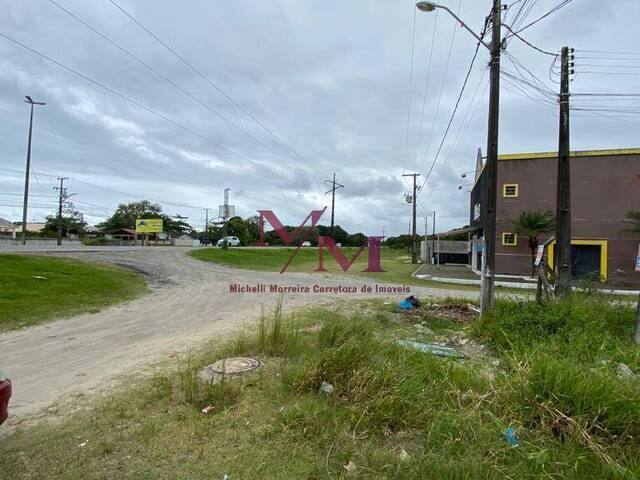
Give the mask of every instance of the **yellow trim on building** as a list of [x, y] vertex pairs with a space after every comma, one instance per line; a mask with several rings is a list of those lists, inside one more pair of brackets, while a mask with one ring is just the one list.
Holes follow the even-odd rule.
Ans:
[[[506, 198], [517, 198], [519, 194], [519, 184], [512, 184], [507, 183], [503, 184], [503, 197]], [[508, 187], [514, 187], [514, 194], [508, 194], [507, 189], [508, 191]]]
[[[570, 157], [583, 156], [595, 156], [628, 155], [640, 155], [640, 148], [625, 148], [623, 149], [599, 149], [579, 151], [570, 151]], [[525, 153], [503, 154], [498, 155], [498, 160], [517, 160], [557, 158], [557, 151], [553, 152], [541, 152]], [[482, 168], [478, 173], [473, 185], [472, 189], [475, 188], [487, 162], [485, 161]]]
[[[517, 246], [518, 244], [518, 236], [516, 233], [508, 232], [503, 232], [502, 235], [502, 245], [505, 246]], [[507, 235], [509, 235], [513, 236], [513, 243], [507, 243], [505, 239]]]
[[[607, 280], [608, 274], [608, 240], [582, 239], [571, 239], [571, 245], [586, 245], [599, 246], [601, 247], [600, 256], [600, 280], [604, 282]], [[554, 249], [556, 242], [554, 241], [548, 246], [548, 265], [552, 270], [554, 266]]]
[[[574, 151], [569, 152], [571, 157], [602, 156], [625, 155], [640, 155], [640, 148], [627, 148], [623, 149], [606, 149], [596, 150]], [[502, 154], [498, 156], [498, 160], [515, 160], [532, 159], [553, 158], [557, 158], [557, 151], [552, 152], [521, 153], [509, 154]]]

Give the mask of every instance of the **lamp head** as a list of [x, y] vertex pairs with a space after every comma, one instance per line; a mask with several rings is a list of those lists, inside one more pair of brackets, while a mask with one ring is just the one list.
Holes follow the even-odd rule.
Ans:
[[421, 11], [426, 12], [431, 12], [435, 10], [437, 6], [434, 2], [422, 0], [416, 3], [416, 7]]

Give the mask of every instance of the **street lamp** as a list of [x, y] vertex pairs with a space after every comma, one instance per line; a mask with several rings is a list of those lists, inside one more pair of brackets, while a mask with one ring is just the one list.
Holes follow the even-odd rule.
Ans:
[[443, 5], [435, 4], [434, 2], [426, 1], [420, 1], [416, 3], [416, 7], [423, 12], [431, 12], [438, 8], [442, 9], [446, 11], [464, 28], [473, 36], [486, 48], [489, 50], [492, 50], [490, 46], [482, 40], [482, 38], [478, 35], [462, 20], [452, 11], [447, 7]]
[[34, 109], [34, 105], [42, 106], [47, 104], [44, 102], [37, 102], [32, 99], [32, 97], [27, 95], [25, 98], [24, 102], [30, 104], [30, 119], [28, 141], [27, 159], [26, 163], [25, 180], [23, 207], [22, 232], [22, 245], [26, 245], [27, 221], [28, 200], [29, 184], [30, 170], [31, 156], [32, 134]]
[[492, 307], [494, 296], [494, 284], [496, 237], [497, 172], [499, 117], [499, 94], [501, 42], [501, 0], [494, 0], [491, 14], [492, 36], [490, 45], [486, 43], [455, 14], [445, 6], [436, 4], [434, 2], [422, 0], [416, 3], [416, 7], [423, 12], [431, 12], [438, 8], [445, 10], [481, 44], [490, 51], [491, 58], [490, 67], [490, 87], [487, 144], [487, 162], [485, 168], [486, 184], [482, 192], [481, 206], [483, 213], [483, 228], [485, 261], [482, 266], [481, 302], [481, 312], [484, 313]]

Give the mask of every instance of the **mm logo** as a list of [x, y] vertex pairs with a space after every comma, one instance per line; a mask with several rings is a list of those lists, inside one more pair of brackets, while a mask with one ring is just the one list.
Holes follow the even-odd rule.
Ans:
[[[312, 228], [316, 226], [326, 209], [319, 210], [313, 210], [293, 232], [289, 233], [272, 210], [258, 210], [259, 218], [260, 237], [257, 245], [265, 247], [264, 236], [264, 224], [265, 220], [273, 227], [274, 231], [286, 246], [290, 246], [299, 239], [298, 244], [279, 273], [284, 273], [300, 249], [303, 243], [308, 237]], [[318, 267], [313, 271], [322, 272], [327, 271], [324, 266], [324, 255], [325, 249], [331, 254], [343, 271], [347, 272], [366, 248], [368, 252], [368, 264], [364, 272], [383, 272], [380, 261], [380, 254], [381, 236], [369, 236], [365, 242], [350, 260], [339, 249], [332, 238], [327, 236], [318, 236], [318, 248], [319, 260]], [[298, 239], [298, 235], [304, 228], [306, 233], [302, 238]]]

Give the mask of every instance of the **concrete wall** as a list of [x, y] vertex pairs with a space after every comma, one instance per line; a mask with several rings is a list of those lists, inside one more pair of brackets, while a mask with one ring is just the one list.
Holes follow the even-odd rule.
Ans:
[[[49, 246], [56, 245], [57, 240], [55, 238], [51, 239], [37, 238], [39, 239], [27, 239], [26, 244], [28, 246]], [[4, 246], [10, 246], [21, 245], [21, 239], [19, 238], [14, 239], [10, 238], [4, 238], [0, 237], [0, 249]], [[73, 240], [71, 241], [63, 239], [62, 244], [63, 246], [72, 247], [78, 247], [82, 246], [82, 242], [78, 240]]]
[[[468, 254], [469, 246], [469, 242], [465, 241], [439, 240], [441, 241], [435, 240], [435, 250], [432, 250], [433, 245], [432, 240], [429, 239], [426, 246], [424, 240], [421, 241], [420, 246], [420, 258], [424, 263], [428, 259], [429, 264], [434, 254], [440, 253], [443, 257], [447, 254], [454, 254], [457, 256], [463, 256]], [[461, 263], [467, 263], [466, 259]]]

